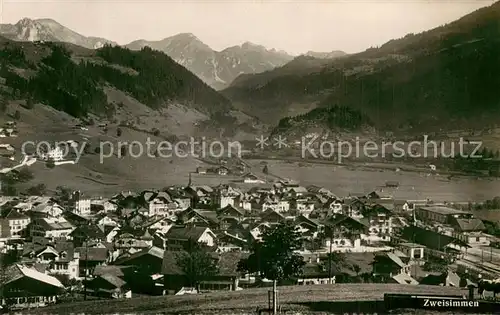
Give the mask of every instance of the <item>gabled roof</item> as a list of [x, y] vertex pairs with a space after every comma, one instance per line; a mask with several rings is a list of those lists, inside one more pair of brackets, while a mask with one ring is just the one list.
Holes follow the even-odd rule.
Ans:
[[428, 230], [415, 226], [410, 226], [402, 229], [402, 238], [403, 238], [411, 242], [426, 246], [432, 249], [443, 251], [448, 245], [452, 244], [456, 244], [461, 246], [470, 247], [466, 243], [450, 236], [444, 235], [434, 231]]
[[92, 248], [78, 247], [74, 250], [80, 254], [80, 260], [95, 261], [99, 261], [103, 262], [107, 260], [108, 256], [108, 249], [106, 248]]
[[163, 259], [164, 255], [164, 250], [160, 248], [154, 246], [150, 247], [132, 254], [131, 255], [118, 260], [112, 263], [115, 265], [121, 265], [126, 264], [130, 261], [144, 256], [150, 256], [155, 257], [159, 259]]
[[40, 272], [35, 269], [24, 266], [20, 264], [16, 264], [9, 267], [6, 273], [8, 275], [8, 279], [5, 284], [15, 281], [24, 277], [30, 278], [61, 289], [64, 287], [60, 281], [56, 278], [45, 274]]
[[[232, 277], [239, 276], [240, 274], [237, 270], [237, 266], [239, 261], [244, 258], [246, 258], [250, 255], [248, 253], [236, 252], [227, 252], [223, 253], [211, 253], [214, 259], [218, 260], [217, 265], [219, 269], [218, 275]], [[165, 275], [180, 275], [184, 274], [184, 273], [177, 263], [177, 257], [182, 254], [187, 252], [181, 251], [165, 251], [162, 269], [162, 273]]]
[[98, 226], [94, 225], [83, 225], [78, 227], [69, 234], [73, 236], [74, 236], [78, 234], [81, 234], [86, 236], [87, 237], [95, 239], [101, 239], [105, 238], [105, 234]]
[[26, 215], [21, 213], [15, 209], [5, 209], [7, 210], [3, 210], [0, 217], [10, 220], [23, 220], [28, 219], [30, 218]]
[[244, 215], [244, 213], [238, 209], [233, 206], [229, 204], [225, 207], [219, 210], [218, 214], [219, 216], [223, 215], [227, 215], [234, 216], [243, 217]]
[[208, 227], [192, 226], [174, 226], [169, 229], [165, 236], [168, 239], [180, 240], [184, 241], [193, 240], [198, 241], [203, 234], [207, 231], [212, 231]]
[[111, 284], [116, 288], [120, 288], [126, 285], [127, 284], [125, 281], [118, 277], [112, 274], [103, 274], [98, 277], [99, 278], [100, 278]]
[[452, 219], [456, 225], [462, 232], [477, 231], [482, 231], [486, 230], [486, 228], [484, 224], [480, 219], [476, 218], [467, 219], [463, 218], [452, 218]]

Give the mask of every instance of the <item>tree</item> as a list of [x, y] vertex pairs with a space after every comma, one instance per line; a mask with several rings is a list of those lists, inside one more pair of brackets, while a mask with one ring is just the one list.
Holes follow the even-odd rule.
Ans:
[[357, 275], [358, 277], [361, 270], [361, 267], [359, 265], [355, 264], [352, 266], [352, 270], [356, 273], [356, 277]]
[[125, 148], [127, 147], [121, 147], [120, 152], [120, 156], [122, 157], [126, 156], [127, 149]]
[[8, 196], [16, 196], [17, 194], [17, 189], [14, 184], [3, 184], [1, 188], [2, 194]]
[[122, 129], [121, 128], [117, 128], [117, 132], [116, 133], [117, 137], [120, 137], [122, 134]]
[[273, 310], [276, 314], [277, 289], [276, 291], [277, 282], [302, 274], [303, 268], [305, 264], [303, 257], [294, 252], [302, 247], [302, 238], [296, 227], [285, 223], [283, 223], [265, 231], [262, 235], [262, 242], [256, 243], [249, 257], [241, 260], [238, 264], [238, 270], [257, 274], [273, 281], [273, 288], [274, 296]]
[[56, 186], [56, 191], [55, 196], [56, 194], [56, 199], [63, 204], [68, 202], [70, 199], [72, 194], [72, 190], [66, 187], [62, 186], [58, 186], [57, 188]]
[[96, 154], [100, 154], [100, 147], [96, 146], [98, 147], [95, 147], [94, 152]]
[[39, 196], [44, 196], [46, 193], [46, 185], [42, 183], [31, 187], [26, 190], [26, 192], [28, 195]]
[[17, 177], [19, 182], [24, 183], [30, 181], [34, 178], [33, 172], [31, 171], [27, 168], [24, 168], [20, 170]]
[[5, 98], [1, 98], [0, 101], [0, 112], [5, 112], [8, 106], [7, 100]]
[[217, 262], [207, 249], [191, 239], [187, 245], [186, 251], [180, 252], [176, 255], [176, 260], [178, 265], [185, 275], [187, 283], [192, 287], [195, 287], [199, 292], [199, 285], [202, 280], [208, 277], [216, 275], [218, 272]]
[[153, 127], [152, 132], [154, 136], [159, 136], [160, 134], [160, 130], [156, 129], [158, 128], [154, 128]]
[[34, 107], [34, 102], [32, 98], [30, 97], [28, 97], [26, 101], [26, 108], [29, 109], [33, 109]]
[[269, 173], [268, 168], [268, 167], [266, 164], [263, 169], [263, 173], [267, 175]]
[[20, 120], [21, 116], [21, 115], [19, 111], [20, 110], [16, 110], [13, 116], [15, 120]]
[[52, 169], [55, 167], [55, 161], [53, 159], [49, 159], [48, 161], [47, 159], [46, 166], [47, 168]]

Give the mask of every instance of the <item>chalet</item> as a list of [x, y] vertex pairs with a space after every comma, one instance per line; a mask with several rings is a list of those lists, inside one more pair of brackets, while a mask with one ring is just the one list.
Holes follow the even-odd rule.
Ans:
[[0, 156], [5, 157], [10, 157], [15, 155], [15, 150], [13, 146], [9, 144], [0, 144]]
[[217, 228], [219, 223], [216, 212], [210, 210], [206, 211], [202, 210], [197, 210], [190, 208], [186, 209], [188, 210], [183, 211], [177, 215], [177, 219], [184, 224], [190, 224], [200, 226], [204, 226], [208, 227]]
[[42, 265], [47, 273], [54, 274], [62, 274], [68, 276], [69, 279], [75, 279], [79, 277], [79, 254], [74, 251], [73, 243], [65, 242], [57, 242], [53, 244], [41, 245], [34, 243], [25, 244], [25, 248], [23, 250], [22, 259], [23, 263], [31, 265], [35, 264]]
[[106, 236], [104, 231], [97, 226], [93, 225], [83, 225], [78, 227], [77, 227], [68, 235], [73, 241], [76, 246], [81, 246], [85, 242], [91, 242], [89, 241], [97, 242], [106, 240]]
[[9, 235], [10, 233], [10, 238], [19, 238], [24, 236], [28, 234], [27, 230], [30, 222], [31, 221], [29, 217], [21, 213], [15, 209], [6, 209], [2, 211], [0, 217], [0, 221], [5, 222], [4, 226], [8, 227]]
[[65, 211], [62, 215], [62, 217], [68, 221], [71, 224], [76, 227], [90, 224], [90, 219], [86, 217], [82, 216], [70, 211]]
[[436, 275], [431, 274], [424, 277], [420, 282], [420, 284], [425, 285], [432, 285], [447, 286], [460, 287], [461, 281], [461, 280], [460, 276], [455, 273], [451, 271], [446, 271], [446, 272]]
[[243, 181], [244, 183], [257, 184], [265, 183], [265, 181], [261, 179], [260, 179], [255, 175], [250, 173], [246, 173], [248, 174], [243, 175]]
[[401, 274], [405, 274], [409, 276], [410, 272], [410, 266], [399, 257], [393, 253], [389, 252], [376, 255], [373, 264], [373, 276], [380, 278], [384, 281], [387, 281], [397, 275]]
[[394, 200], [394, 210], [398, 212], [407, 212], [415, 210], [415, 204], [409, 201], [405, 200]]
[[34, 204], [32, 208], [30, 210], [31, 216], [44, 217], [51, 217], [56, 218], [60, 217], [65, 210], [63, 207], [56, 203], [50, 202], [44, 203]]
[[214, 192], [212, 188], [208, 186], [190, 186], [185, 188], [186, 193], [190, 196], [191, 202], [194, 206], [202, 206], [206, 207], [212, 204], [212, 196]]
[[[213, 253], [213, 259], [217, 261], [218, 271], [216, 275], [203, 279], [200, 284], [199, 289], [205, 291], [233, 291], [239, 289], [239, 281], [242, 276], [237, 270], [238, 262], [242, 259], [248, 257], [248, 254], [239, 252], [226, 252], [222, 253]], [[182, 269], [177, 262], [177, 257], [183, 252], [173, 252], [165, 251], [162, 272], [164, 276], [164, 286], [167, 294], [174, 294], [184, 287], [187, 287], [191, 285]]]
[[88, 282], [87, 287], [87, 291], [89, 295], [100, 297], [119, 299], [124, 298], [132, 298], [132, 292], [129, 285], [122, 279], [112, 274], [101, 274]]
[[323, 209], [324, 208], [331, 210], [331, 213], [337, 214], [341, 214], [342, 213], [343, 205], [342, 201], [336, 198], [332, 197], [328, 199], [328, 201], [323, 205]]
[[136, 236], [129, 233], [121, 233], [123, 234], [118, 234], [115, 238], [114, 242], [114, 246], [121, 254], [126, 253], [133, 253], [142, 250], [151, 246], [153, 239], [149, 240], [143, 240], [140, 236]]
[[343, 215], [336, 215], [335, 217], [331, 217], [326, 221], [324, 222], [325, 228], [325, 246], [334, 249], [340, 249], [338, 250], [346, 249], [359, 248], [361, 245], [361, 239], [368, 229], [368, 225], [362, 221]]
[[58, 218], [49, 217], [47, 218], [33, 218], [29, 226], [30, 228], [30, 234], [32, 237], [39, 236], [47, 238], [59, 238], [68, 236], [74, 229], [74, 226], [62, 217]]
[[221, 209], [217, 212], [217, 215], [220, 217], [233, 217], [241, 219], [245, 216], [244, 215], [243, 211], [240, 210], [231, 205], [227, 205], [227, 206]]
[[387, 187], [394, 188], [398, 188], [400, 184], [399, 183], [398, 181], [386, 181], [385, 186]]
[[294, 208], [300, 213], [301, 213], [305, 215], [309, 215], [314, 209], [314, 202], [311, 202], [309, 199], [305, 198], [302, 198], [298, 199], [294, 199], [293, 202], [293, 208]]
[[229, 174], [229, 170], [228, 168], [224, 166], [221, 166], [217, 168], [216, 171], [218, 175], [224, 176]]
[[330, 284], [335, 283], [335, 277], [330, 278], [328, 267], [323, 264], [319, 262], [319, 257], [318, 260], [314, 262], [308, 262], [304, 265], [302, 274], [298, 277], [297, 281], [297, 285], [311, 285], [326, 284]]
[[247, 240], [237, 235], [234, 235], [227, 231], [223, 231], [223, 232], [217, 235], [217, 248], [216, 252], [223, 252], [240, 251], [248, 249], [249, 245]]
[[276, 224], [285, 221], [285, 217], [281, 214], [280, 213], [270, 209], [265, 211], [261, 214], [261, 219], [263, 222], [267, 222]]
[[108, 243], [112, 243], [117, 235], [119, 234], [120, 230], [120, 228], [116, 226], [112, 225], [98, 225], [98, 227], [102, 232], [104, 236], [104, 238], [103, 240], [97, 239], [94, 241], [104, 241]]
[[115, 226], [120, 227], [120, 224], [118, 218], [109, 214], [106, 214], [101, 216], [96, 223], [99, 226]]
[[96, 212], [101, 212], [99, 211], [108, 212], [116, 211], [118, 208], [117, 204], [109, 200], [97, 199], [93, 199], [95, 200], [91, 200], [91, 211]]
[[338, 199], [338, 197], [329, 190], [325, 188], [313, 185], [309, 185], [311, 186], [307, 186], [306, 188], [309, 193], [317, 194], [325, 196], [329, 198]]
[[319, 233], [323, 232], [323, 230], [324, 226], [318, 220], [312, 219], [309, 218], [302, 215], [301, 215], [296, 218], [294, 223], [297, 228], [301, 231], [304, 236], [316, 237]]
[[144, 223], [141, 227], [143, 229], [147, 229], [154, 230], [155, 232], [159, 231], [163, 233], [165, 233], [174, 225], [175, 225], [174, 221], [168, 218], [164, 217], [155, 217], [150, 220]]
[[86, 246], [87, 247], [79, 247], [75, 248], [75, 252], [79, 253], [79, 264], [80, 276], [84, 276], [85, 274], [89, 275], [93, 274], [93, 271], [97, 266], [105, 264], [109, 259], [109, 250], [106, 248], [94, 248]]
[[367, 207], [362, 213], [364, 218], [362, 219], [368, 223], [369, 227], [369, 233], [362, 238], [370, 242], [377, 241], [390, 241], [390, 237], [393, 232], [392, 220], [393, 218], [392, 212], [385, 207], [379, 204], [375, 204]]
[[113, 261], [113, 265], [122, 266], [137, 266], [137, 267], [147, 271], [148, 274], [156, 274], [161, 272], [162, 268], [164, 254], [164, 250], [160, 248], [152, 246], [153, 247], [148, 248], [119, 259], [114, 262]]
[[211, 247], [216, 245], [216, 235], [208, 227], [194, 226], [173, 226], [165, 235], [167, 243], [165, 248], [180, 249], [187, 245], [190, 241], [194, 241], [198, 243], [203, 243], [208, 246]]
[[13, 310], [34, 307], [41, 307], [56, 303], [59, 296], [63, 293], [64, 287], [58, 279], [22, 265], [18, 264], [7, 267], [5, 274], [7, 277], [4, 281], [2, 287], [3, 294], [0, 301], [0, 305], [5, 308]]
[[345, 215], [355, 218], [360, 218], [364, 216], [362, 214], [365, 208], [365, 205], [360, 199], [356, 198], [349, 198], [351, 199], [344, 200], [343, 210], [342, 210]]
[[406, 242], [402, 242], [397, 245], [397, 248], [411, 260], [423, 260], [424, 258], [424, 252], [425, 246], [414, 243]]
[[266, 222], [260, 222], [252, 224], [249, 228], [249, 231], [252, 238], [256, 241], [260, 241], [260, 235], [267, 229], [271, 228], [274, 224], [273, 224]]

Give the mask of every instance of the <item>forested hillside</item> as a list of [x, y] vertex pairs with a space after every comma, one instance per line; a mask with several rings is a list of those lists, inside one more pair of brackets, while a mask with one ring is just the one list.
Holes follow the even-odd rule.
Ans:
[[327, 62], [304, 62], [292, 72], [287, 66], [259, 75], [242, 77], [223, 93], [242, 109], [275, 124], [285, 116], [289, 116], [289, 109], [308, 105], [326, 107], [336, 104], [358, 110], [369, 117], [379, 129], [411, 128], [415, 130], [427, 130], [431, 128], [454, 129], [457, 125], [474, 128], [497, 124], [500, 114], [500, 23], [500, 2], [472, 13], [456, 21], [419, 34], [409, 34], [400, 39], [392, 40], [381, 46], [368, 49], [364, 52]]
[[[102, 87], [109, 85], [128, 93], [141, 102], [153, 108], [159, 108], [171, 101], [182, 102], [204, 113], [218, 117], [232, 108], [231, 102], [209, 87], [194, 75], [163, 53], [146, 47], [139, 51], [132, 51], [119, 47], [106, 46], [95, 51], [79, 50], [73, 51], [66, 46], [50, 43], [16, 43], [7, 41], [0, 51], [1, 68], [0, 77], [6, 78], [5, 85], [13, 89], [13, 97], [29, 98], [48, 105], [77, 117], [82, 117], [90, 113], [104, 113], [110, 115], [113, 108], [107, 104], [106, 97]], [[30, 44], [32, 49], [26, 49]]]

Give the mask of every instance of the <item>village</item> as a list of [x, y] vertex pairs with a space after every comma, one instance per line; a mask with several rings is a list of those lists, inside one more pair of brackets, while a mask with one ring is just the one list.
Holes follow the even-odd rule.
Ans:
[[[269, 285], [270, 281], [239, 270], [238, 265], [249, 253], [264, 231], [284, 222], [294, 226], [303, 238], [302, 247], [298, 252], [305, 261], [302, 274], [290, 284], [307, 285], [344, 283], [368, 283], [425, 284], [463, 287], [480, 279], [496, 279], [500, 274], [500, 254], [498, 238], [487, 233], [488, 218], [466, 209], [467, 203], [436, 203], [431, 200], [398, 200], [383, 192], [398, 187], [398, 182], [385, 182], [387, 190], [379, 189], [365, 193], [340, 196], [322, 187], [301, 185], [293, 180], [266, 181], [252, 174], [244, 174], [243, 180], [250, 188], [244, 190], [232, 184], [221, 184], [214, 187], [193, 185], [191, 180], [184, 186], [171, 186], [158, 191], [120, 192], [110, 198], [87, 195], [61, 186], [56, 197], [24, 196], [2, 196], [0, 209], [1, 307], [8, 309], [22, 309], [87, 299], [122, 299], [148, 295], [179, 295], [213, 291], [236, 290]], [[184, 250], [192, 241], [208, 248], [219, 267], [217, 274], [202, 279], [198, 288], [189, 287], [184, 280], [186, 274], [175, 254]], [[224, 175], [228, 167], [222, 167], [211, 171]], [[207, 170], [198, 168], [196, 173], [204, 175]]]

